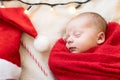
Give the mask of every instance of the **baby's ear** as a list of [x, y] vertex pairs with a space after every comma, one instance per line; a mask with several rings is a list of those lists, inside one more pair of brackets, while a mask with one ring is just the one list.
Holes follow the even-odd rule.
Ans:
[[98, 35], [97, 42], [98, 44], [102, 44], [105, 40], [105, 33], [103, 32], [99, 32]]

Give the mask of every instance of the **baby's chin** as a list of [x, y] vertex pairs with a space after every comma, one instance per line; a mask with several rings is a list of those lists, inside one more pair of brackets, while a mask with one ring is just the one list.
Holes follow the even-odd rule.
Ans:
[[70, 53], [78, 54], [86, 52], [86, 49], [79, 49], [75, 47], [70, 47], [72, 48], [69, 48]]
[[76, 54], [81, 53], [81, 51], [72, 51], [70, 52]]
[[74, 54], [79, 54], [84, 52], [86, 51], [80, 51], [74, 50], [76, 51], [69, 51]]

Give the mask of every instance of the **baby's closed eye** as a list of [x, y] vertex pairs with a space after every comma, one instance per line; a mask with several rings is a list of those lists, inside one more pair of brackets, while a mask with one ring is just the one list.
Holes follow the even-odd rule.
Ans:
[[77, 33], [73, 35], [76, 37], [77, 38], [81, 36], [81, 33]]
[[82, 34], [84, 32], [79, 31], [81, 32], [75, 32], [74, 35], [73, 33], [74, 37], [79, 38]]

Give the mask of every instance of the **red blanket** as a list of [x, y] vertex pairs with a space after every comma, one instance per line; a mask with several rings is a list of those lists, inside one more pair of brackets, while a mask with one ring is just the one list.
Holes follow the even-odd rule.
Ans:
[[53, 48], [50, 55], [49, 60], [49, 65], [51, 70], [53, 74], [57, 80], [120, 80], [120, 25], [114, 22], [109, 22], [108, 25], [106, 36], [106, 40], [104, 44], [100, 45], [89, 50], [83, 53], [77, 54], [73, 54], [69, 52], [65, 45], [64, 41], [61, 39], [59, 39]]

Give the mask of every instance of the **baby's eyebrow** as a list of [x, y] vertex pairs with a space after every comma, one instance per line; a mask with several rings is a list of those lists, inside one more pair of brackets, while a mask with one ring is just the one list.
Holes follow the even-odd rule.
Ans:
[[84, 32], [82, 31], [76, 31], [78, 32], [74, 32], [74, 34], [80, 34]]

